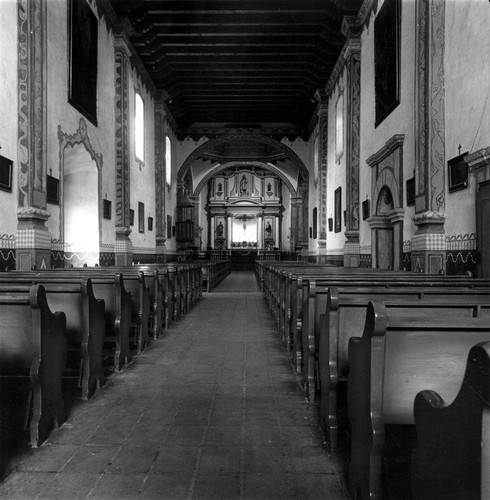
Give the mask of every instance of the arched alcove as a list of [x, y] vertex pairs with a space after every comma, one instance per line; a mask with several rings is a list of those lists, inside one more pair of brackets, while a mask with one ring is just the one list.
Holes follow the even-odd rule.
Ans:
[[66, 146], [63, 156], [64, 162], [62, 183], [63, 189], [62, 199], [63, 213], [63, 240], [65, 244], [65, 259], [69, 259], [74, 266], [82, 264], [94, 265], [99, 262], [99, 210], [98, 187], [98, 173], [96, 165], [83, 145]]
[[71, 135], [66, 134], [58, 127], [60, 170], [61, 209], [60, 220], [60, 234], [63, 247], [63, 258], [66, 265], [80, 266], [84, 264], [94, 265], [99, 263], [101, 236], [102, 205], [101, 188], [102, 155], [96, 153], [90, 142], [85, 121], [81, 117], [79, 127], [75, 134]]

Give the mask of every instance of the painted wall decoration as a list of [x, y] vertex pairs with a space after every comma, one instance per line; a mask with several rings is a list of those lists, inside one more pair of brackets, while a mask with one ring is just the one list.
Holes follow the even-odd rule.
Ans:
[[98, 23], [96, 17], [85, 0], [70, 0], [70, 71], [69, 102], [93, 123], [97, 125], [97, 69]]

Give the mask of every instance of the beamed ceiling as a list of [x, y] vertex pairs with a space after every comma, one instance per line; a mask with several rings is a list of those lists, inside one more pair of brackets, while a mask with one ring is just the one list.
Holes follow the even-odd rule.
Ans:
[[290, 132], [286, 135], [307, 136], [309, 123], [317, 104], [315, 97], [316, 90], [324, 88], [345, 42], [340, 30], [343, 17], [357, 13], [362, 0], [110, 0], [113, 8], [121, 21], [129, 23], [131, 30], [130, 39], [140, 59], [158, 91], [161, 91], [181, 135], [199, 135], [199, 131], [210, 129], [225, 131], [247, 130], [257, 132], [277, 129]]

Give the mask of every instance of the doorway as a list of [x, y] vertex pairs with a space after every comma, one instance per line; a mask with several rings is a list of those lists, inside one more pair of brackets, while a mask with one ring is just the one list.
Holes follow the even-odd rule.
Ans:
[[490, 180], [478, 184], [476, 196], [476, 211], [477, 233], [477, 250], [480, 256], [480, 277], [484, 279], [490, 279]]

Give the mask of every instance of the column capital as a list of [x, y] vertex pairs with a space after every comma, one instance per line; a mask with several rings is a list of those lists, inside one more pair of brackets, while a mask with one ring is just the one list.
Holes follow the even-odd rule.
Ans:
[[433, 226], [438, 225], [444, 225], [446, 217], [446, 214], [442, 212], [432, 211], [426, 211], [421, 213], [413, 215], [412, 219], [415, 225], [418, 227], [425, 225], [429, 225]]

